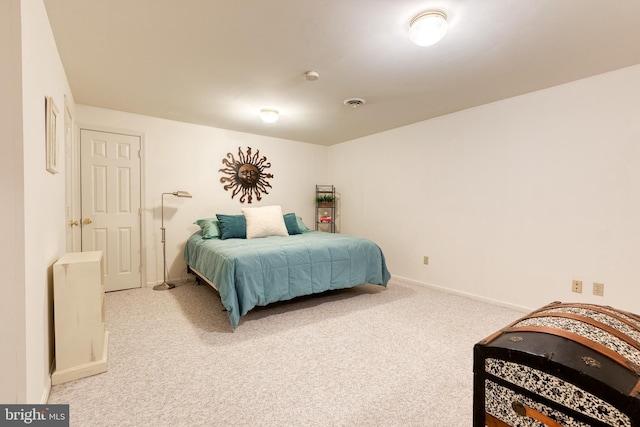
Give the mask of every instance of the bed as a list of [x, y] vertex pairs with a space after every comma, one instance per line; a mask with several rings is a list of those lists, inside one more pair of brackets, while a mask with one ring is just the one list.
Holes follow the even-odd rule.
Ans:
[[[222, 238], [223, 232], [220, 221], [206, 219], [195, 221], [202, 228], [190, 236], [186, 242], [184, 258], [190, 271], [217, 289], [233, 328], [237, 328], [241, 317], [257, 306], [264, 306], [277, 301], [283, 301], [302, 296], [367, 284], [386, 286], [390, 278], [383, 253], [379, 246], [369, 239], [308, 230], [297, 216], [288, 223], [285, 233], [250, 238], [239, 236]], [[206, 222], [212, 224], [213, 233], [202, 225]], [[251, 229], [250, 217], [246, 217], [247, 232]], [[243, 216], [234, 216], [240, 223]], [[292, 225], [294, 221], [299, 225], [297, 229]]]

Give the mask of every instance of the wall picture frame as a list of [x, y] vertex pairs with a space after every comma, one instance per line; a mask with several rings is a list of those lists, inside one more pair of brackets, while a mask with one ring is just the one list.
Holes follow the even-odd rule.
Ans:
[[57, 124], [58, 110], [52, 97], [47, 96], [45, 99], [45, 118], [46, 140], [46, 170], [53, 174], [58, 174], [58, 157]]

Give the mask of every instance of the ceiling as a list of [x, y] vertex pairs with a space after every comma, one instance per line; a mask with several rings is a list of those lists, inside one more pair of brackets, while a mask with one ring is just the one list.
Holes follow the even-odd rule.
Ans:
[[[317, 144], [331, 145], [453, 112], [640, 63], [640, 0], [627, 0], [268, 0], [44, 0], [60, 55], [76, 103], [209, 126]], [[428, 47], [413, 46], [408, 37], [409, 21], [418, 13], [435, 8], [449, 16], [449, 32], [438, 44]], [[260, 108], [271, 107], [280, 111], [280, 121], [267, 125], [258, 118]], [[343, 104], [344, 99], [356, 97], [366, 99], [365, 105], [355, 108]], [[306, 81], [303, 74], [310, 69], [320, 74], [318, 81]]]

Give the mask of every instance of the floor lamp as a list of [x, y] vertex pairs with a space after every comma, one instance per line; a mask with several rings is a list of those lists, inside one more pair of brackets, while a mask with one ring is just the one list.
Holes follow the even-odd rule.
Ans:
[[166, 290], [174, 288], [176, 284], [172, 284], [167, 281], [167, 275], [166, 252], [165, 234], [164, 219], [164, 195], [172, 195], [178, 197], [187, 198], [191, 198], [192, 196], [189, 192], [185, 191], [177, 191], [173, 192], [162, 193], [161, 200], [161, 231], [163, 258], [163, 283], [153, 287], [154, 290]]

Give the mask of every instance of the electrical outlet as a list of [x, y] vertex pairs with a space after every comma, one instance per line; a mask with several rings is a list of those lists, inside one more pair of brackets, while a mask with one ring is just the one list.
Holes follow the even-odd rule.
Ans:
[[429, 263], [429, 258], [428, 256], [424, 256], [424, 257], [423, 261], [424, 265], [428, 265]]
[[604, 283], [593, 282], [593, 295], [599, 296], [603, 296], [604, 294]]
[[573, 280], [572, 283], [572, 292], [577, 293], [582, 293], [582, 281], [578, 280]]

